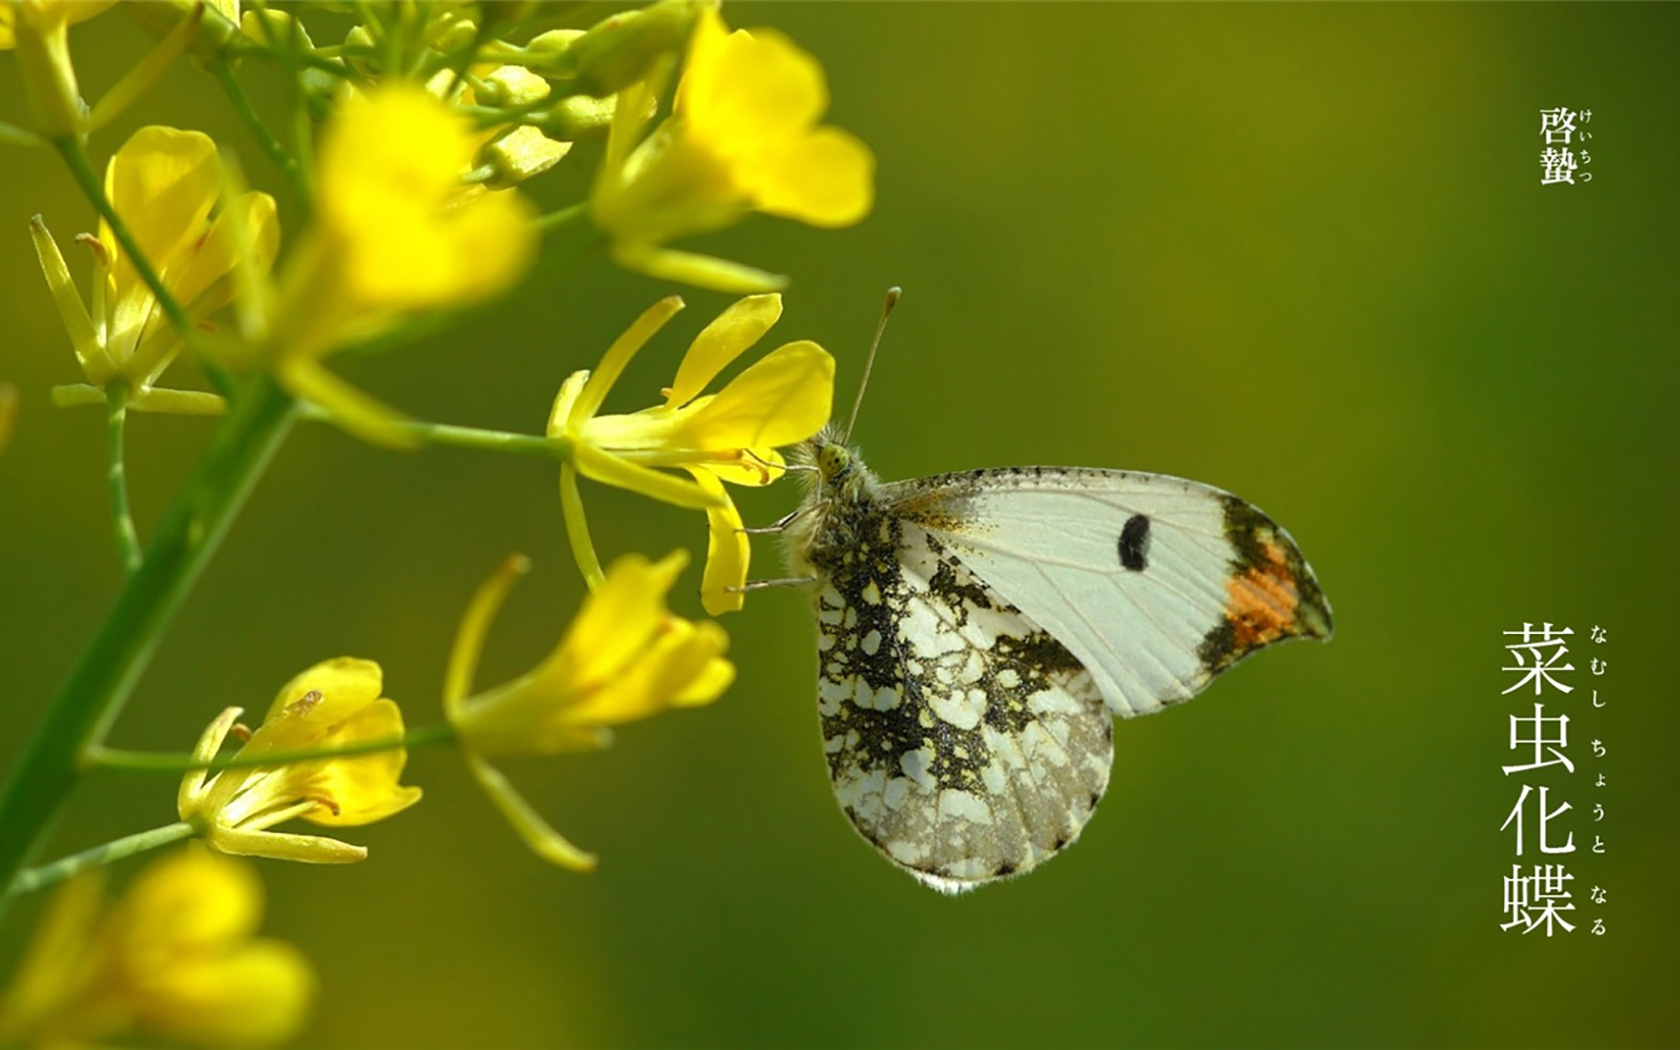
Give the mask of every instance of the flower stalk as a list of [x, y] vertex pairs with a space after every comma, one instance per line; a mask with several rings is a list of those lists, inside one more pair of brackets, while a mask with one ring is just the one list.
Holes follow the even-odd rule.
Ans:
[[127, 489], [124, 447], [128, 394], [127, 382], [114, 380], [106, 387], [108, 452], [107, 477], [115, 537], [125, 573], [131, 574], [138, 570], [142, 561], [141, 546], [133, 520]]
[[102, 867], [117, 861], [191, 837], [198, 832], [197, 823], [190, 821], [179, 821], [171, 824], [126, 836], [38, 867], [20, 871], [5, 891], [5, 898], [15, 897], [52, 886], [83, 871]]
[[84, 771], [87, 750], [100, 742], [121, 710], [163, 636], [287, 433], [296, 415], [296, 402], [267, 376], [257, 376], [238, 394], [207, 452], [160, 523], [138, 571], [129, 577], [115, 604], [58, 695], [51, 702], [0, 791], [0, 884], [9, 885], [18, 871], [35, 857], [46, 830]]

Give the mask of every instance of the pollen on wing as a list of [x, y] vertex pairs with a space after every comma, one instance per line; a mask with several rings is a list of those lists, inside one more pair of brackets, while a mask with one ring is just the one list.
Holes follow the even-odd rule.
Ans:
[[1227, 581], [1228, 601], [1225, 614], [1233, 629], [1233, 649], [1240, 653], [1278, 640], [1296, 632], [1296, 612], [1300, 594], [1283, 548], [1273, 540], [1266, 539], [1261, 541], [1265, 562], [1252, 566]]

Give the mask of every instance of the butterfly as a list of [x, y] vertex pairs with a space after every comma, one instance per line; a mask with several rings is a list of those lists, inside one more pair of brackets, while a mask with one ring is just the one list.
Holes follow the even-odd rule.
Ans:
[[887, 859], [930, 887], [952, 894], [1030, 870], [1073, 842], [1095, 811], [1110, 778], [1114, 718], [1151, 713], [1192, 698], [1225, 670], [1260, 648], [1294, 638], [1329, 639], [1333, 614], [1316, 578], [1289, 534], [1251, 504], [1210, 485], [1163, 475], [1108, 469], [1041, 467], [983, 469], [883, 484], [832, 425], [793, 451], [810, 482], [806, 498], [783, 528], [791, 569], [812, 591], [818, 629], [818, 705], [824, 748], [836, 799], [856, 830]]

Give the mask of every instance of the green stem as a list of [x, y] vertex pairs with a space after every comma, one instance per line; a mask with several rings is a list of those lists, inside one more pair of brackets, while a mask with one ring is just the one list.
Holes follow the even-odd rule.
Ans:
[[158, 526], [139, 571], [132, 575], [59, 694], [52, 700], [0, 791], [0, 885], [9, 885], [16, 872], [35, 856], [60, 809], [81, 776], [87, 749], [102, 741], [133, 689], [166, 630], [220, 544], [256, 482], [287, 435], [295, 415], [295, 401], [267, 375], [255, 377], [236, 397], [204, 456]]
[[237, 752], [227, 756], [203, 759], [187, 754], [145, 752], [95, 746], [87, 751], [86, 758], [89, 764], [100, 768], [126, 771], [180, 773], [229, 769], [278, 767], [305, 761], [357, 756], [453, 741], [458, 737], [453, 727], [446, 722], [409, 730], [402, 737], [360, 742], [348, 745], [269, 752], [261, 755], [247, 756]]
[[142, 561], [141, 545], [133, 521], [126, 483], [124, 437], [129, 390], [125, 381], [113, 380], [105, 389], [107, 408], [107, 476], [115, 536], [125, 572], [131, 575], [139, 569]]
[[242, 86], [233, 74], [229, 64], [216, 64], [215, 75], [238, 115], [266, 154], [291, 184], [300, 199], [308, 193], [308, 187], [297, 162], [267, 128], [251, 104]]
[[117, 241], [141, 278], [151, 290], [182, 339], [191, 345], [194, 334], [193, 325], [185, 310], [173, 297], [106, 196], [101, 180], [93, 168], [80, 141], [74, 136], [51, 139], [51, 143], [65, 161], [78, 185], [111, 229]]
[[9, 899], [56, 884], [84, 870], [100, 866], [191, 837], [198, 832], [198, 825], [191, 821], [182, 821], [172, 824], [127, 836], [38, 867], [19, 871], [6, 890], [4, 896]]
[[[565, 462], [571, 458], [571, 444], [568, 439], [499, 431], [405, 419], [388, 424], [394, 429], [418, 435], [426, 443], [493, 452], [512, 453]], [[300, 418], [313, 422], [334, 422], [331, 413], [312, 403], [305, 402], [300, 407]]]

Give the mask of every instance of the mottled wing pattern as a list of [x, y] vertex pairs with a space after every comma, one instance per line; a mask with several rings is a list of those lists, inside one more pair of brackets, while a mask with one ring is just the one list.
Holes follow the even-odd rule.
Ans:
[[1217, 674], [1263, 646], [1296, 637], [1328, 638], [1332, 614], [1313, 574], [1287, 532], [1244, 501], [1209, 485], [1167, 476], [1116, 470], [1029, 467], [983, 470], [918, 479], [884, 486], [882, 511], [923, 530], [987, 586], [1062, 644], [1085, 669], [1111, 710], [1123, 716], [1147, 713], [1195, 695]]
[[1112, 720], [1095, 683], [1078, 658], [1042, 627], [986, 584], [926, 530], [891, 513], [866, 513], [855, 527], [855, 543], [829, 553], [816, 599], [820, 650], [819, 708], [827, 758], [837, 798], [859, 833], [926, 884], [950, 893], [1030, 868], [1076, 838], [1107, 786], [1112, 757]]

